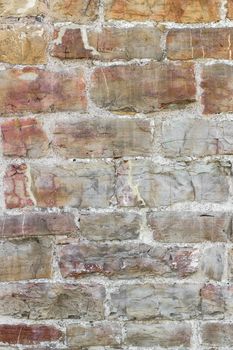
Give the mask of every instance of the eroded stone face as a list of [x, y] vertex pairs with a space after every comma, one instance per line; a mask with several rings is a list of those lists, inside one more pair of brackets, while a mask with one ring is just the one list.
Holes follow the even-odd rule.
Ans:
[[98, 12], [99, 0], [85, 1], [87, 0], [50, 0], [50, 13], [52, 18], [56, 21], [68, 21], [77, 22], [83, 24], [96, 20], [98, 16]]
[[91, 97], [98, 107], [104, 108], [111, 111], [120, 112], [142, 112], [147, 113], [159, 110], [164, 108], [175, 107], [182, 105], [188, 104], [195, 101], [196, 97], [195, 95], [196, 89], [195, 85], [194, 72], [192, 63], [187, 62], [183, 63], [165, 63], [151, 62], [140, 66], [135, 64], [129, 65], [117, 65], [109, 67], [102, 67], [96, 68], [92, 76]]
[[232, 347], [233, 345], [232, 324], [227, 322], [222, 323], [220, 322], [214, 322], [210, 323], [207, 323], [203, 324], [201, 331], [202, 339], [202, 345], [207, 346], [228, 347]]
[[42, 0], [10, 0], [12, 1], [5, 0], [1, 0], [0, 3], [0, 16], [3, 17], [20, 17], [31, 16], [35, 16], [48, 13], [47, 12], [47, 10], [46, 1]]
[[152, 151], [152, 131], [151, 124], [149, 121], [141, 119], [120, 119], [100, 118], [90, 119], [85, 118], [78, 121], [69, 123], [63, 122], [57, 123], [54, 132], [53, 145], [57, 153], [68, 158], [89, 158], [94, 157], [105, 158], [103, 157], [116, 158], [126, 156], [149, 156]]
[[220, 0], [186, 0], [185, 2], [181, 0], [160, 0], [148, 1], [140, 0], [136, 2], [132, 0], [106, 0], [106, 18], [109, 19], [134, 20], [144, 20], [167, 21], [189, 23], [218, 21], [220, 18]]
[[95, 320], [100, 320], [104, 318], [104, 307], [105, 291], [104, 287], [97, 283], [93, 284], [80, 284], [76, 285], [68, 284], [62, 284], [56, 283], [51, 284], [47, 283], [31, 283], [23, 284], [13, 283], [0, 288], [0, 314], [6, 316], [11, 316], [17, 318], [26, 318], [38, 320], [43, 319], [80, 319], [92, 321]]

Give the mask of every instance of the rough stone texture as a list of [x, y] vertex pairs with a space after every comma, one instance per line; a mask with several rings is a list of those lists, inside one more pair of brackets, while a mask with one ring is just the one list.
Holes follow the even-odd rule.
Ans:
[[[38, 26], [13, 26], [6, 28], [0, 28], [0, 61], [13, 64], [43, 64], [47, 62], [46, 52], [48, 44], [48, 37], [46, 29], [41, 26], [37, 25]], [[0, 9], [1, 12], [1, 6]]]
[[148, 58], [159, 60], [162, 58], [162, 50], [160, 42], [162, 33], [160, 29], [156, 28], [146, 27], [140, 25], [130, 28], [125, 28], [123, 30], [113, 26], [107, 26], [99, 30], [88, 30], [87, 35], [89, 45], [92, 49], [85, 48], [85, 47], [81, 31], [79, 28], [60, 27], [54, 31], [54, 46], [52, 51], [52, 55], [61, 59], [87, 59], [110, 60], [119, 59], [130, 60], [136, 58]]
[[233, 2], [232, 0], [228, 0], [227, 5], [227, 11], [228, 9], [227, 13], [227, 17], [230, 19], [232, 19], [233, 17]]
[[96, 20], [98, 16], [98, 12], [99, 0], [85, 1], [87, 0], [50, 0], [50, 9], [52, 18], [56, 21], [70, 21], [77, 22], [83, 24]]
[[72, 347], [76, 347], [81, 348], [95, 346], [115, 346], [119, 345], [122, 335], [122, 330], [119, 324], [105, 323], [96, 323], [98, 324], [84, 326], [77, 324], [72, 324], [67, 327], [68, 346]]
[[176, 60], [183, 60], [212, 58], [219, 59], [232, 59], [232, 55], [233, 43], [232, 39], [233, 33], [233, 28], [206, 28], [202, 29], [197, 29], [173, 29], [169, 31], [167, 38], [167, 55], [169, 59]]
[[232, 136], [233, 128], [233, 121], [228, 120], [222, 121], [195, 119], [188, 119], [186, 120], [174, 120], [171, 122], [164, 122], [162, 126], [162, 132], [161, 141], [162, 151], [165, 156], [174, 158], [176, 157], [193, 156], [197, 157], [217, 155], [229, 155], [233, 154], [233, 140]]
[[206, 241], [215, 242], [226, 242], [232, 239], [232, 218], [230, 213], [222, 213], [214, 212], [216, 213], [180, 212], [170, 212], [150, 212], [147, 216], [148, 223], [152, 230], [155, 241], [170, 243], [201, 243]]
[[15, 281], [31, 279], [50, 278], [52, 274], [52, 255], [51, 257], [52, 251], [51, 241], [46, 238], [42, 239], [34, 238], [36, 239], [8, 241], [1, 242], [0, 255], [2, 263], [0, 267], [0, 281]]
[[137, 20], [144, 20], [167, 21], [189, 23], [218, 21], [220, 18], [220, 0], [186, 0], [185, 2], [181, 0], [170, 0], [146, 1], [140, 0], [136, 2], [132, 0], [107, 0], [106, 15], [106, 19]]
[[164, 323], [150, 324], [141, 324], [127, 323], [126, 328], [127, 335], [126, 336], [126, 343], [130, 345], [136, 346], [147, 347], [160, 346], [165, 348], [169, 347], [189, 347], [191, 343], [192, 329], [191, 331], [190, 325], [184, 323], [180, 323], [162, 322]]
[[90, 213], [81, 215], [80, 222], [80, 234], [87, 239], [92, 241], [117, 240], [121, 241], [131, 239], [136, 239], [139, 237], [142, 220], [140, 214], [135, 213], [131, 212], [127, 213], [117, 212], [105, 213]]
[[233, 86], [232, 82], [233, 80], [233, 66], [226, 64], [217, 63], [212, 65], [208, 65], [203, 67], [202, 80], [201, 86], [203, 90], [202, 97], [202, 101], [204, 108], [204, 113], [206, 114], [228, 112], [233, 112], [233, 104], [231, 96], [232, 96]]
[[208, 202], [218, 203], [226, 201], [228, 197], [229, 189], [227, 178], [228, 169], [221, 165], [217, 162], [211, 163], [198, 162], [187, 166], [183, 164], [168, 165], [162, 166], [155, 163], [149, 160], [131, 160], [122, 162], [117, 169], [117, 197], [119, 205], [126, 207], [141, 206], [147, 206], [151, 207], [162, 206], [168, 206], [176, 203], [189, 201]]
[[62, 331], [52, 326], [40, 325], [33, 325], [19, 324], [15, 325], [7, 324], [0, 324], [0, 342], [4, 343], [29, 345], [34, 344], [45, 342], [61, 341], [64, 335], [63, 335]]
[[0, 16], [3, 17], [16, 17], [35, 16], [45, 14], [47, 9], [46, 2], [43, 0], [35, 0], [31, 1], [25, 0], [14, 0], [10, 1], [6, 0], [1, 0], [0, 3]]
[[[91, 95], [93, 100], [97, 106], [111, 111], [132, 112], [142, 112], [147, 113], [166, 108], [188, 104], [195, 101], [195, 85], [194, 72], [192, 63], [165, 63], [151, 62], [144, 65], [139, 65], [135, 64], [129, 65], [117, 65], [109, 67], [104, 67], [96, 68], [92, 76], [92, 80]], [[134, 83], [140, 81], [140, 85]], [[176, 79], [176, 84], [173, 83]]]
[[202, 340], [202, 345], [208, 346], [227, 347], [232, 347], [233, 345], [233, 344], [232, 323], [226, 323], [214, 322], [212, 323], [207, 323], [203, 325], [202, 330], [201, 336]]
[[48, 151], [49, 143], [48, 139], [42, 127], [34, 117], [29, 119], [13, 119], [9, 121], [4, 122], [1, 126], [2, 137], [3, 147], [3, 154], [6, 156], [23, 157], [36, 158], [46, 156]]
[[13, 283], [6, 285], [0, 287], [0, 311], [2, 316], [9, 316], [17, 318], [25, 318], [37, 320], [46, 319], [80, 319], [92, 321], [95, 320], [100, 320], [104, 318], [104, 310], [105, 290], [103, 286], [97, 283], [93, 284], [80, 284], [76, 285], [72, 284], [52, 283], [45, 282], [43, 283], [29, 283], [25, 284]]
[[151, 154], [152, 142], [152, 130], [150, 122], [146, 120], [136, 119], [113, 119], [105, 118], [86, 119], [86, 118], [69, 124], [64, 122], [57, 123], [54, 132], [53, 146], [59, 154], [68, 158], [89, 158], [94, 157], [105, 158], [117, 158], [125, 156], [148, 156]]
[[36, 113], [43, 112], [65, 111], [67, 110], [76, 111], [74, 110], [84, 111], [86, 108], [85, 83], [83, 73], [80, 69], [73, 72], [73, 74], [65, 72], [57, 72], [47, 71], [33, 67], [26, 67], [22, 69], [13, 68], [4, 71], [0, 71], [0, 106], [1, 114], [11, 114], [27, 112], [32, 112]]

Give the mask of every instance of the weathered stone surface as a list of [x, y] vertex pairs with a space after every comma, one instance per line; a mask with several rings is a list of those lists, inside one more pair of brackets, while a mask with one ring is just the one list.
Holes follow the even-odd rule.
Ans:
[[80, 234], [89, 240], [97, 241], [108, 240], [119, 240], [121, 241], [129, 239], [136, 239], [139, 237], [140, 229], [142, 223], [140, 214], [135, 213], [131, 212], [126, 213], [124, 212], [107, 212], [103, 213], [92, 213], [82, 214], [80, 218]]
[[158, 28], [141, 26], [139, 26], [118, 28], [113, 26], [106, 26], [99, 30], [88, 30], [87, 33], [88, 43], [91, 48], [85, 48], [85, 46], [80, 28], [58, 27], [60, 28], [55, 29], [54, 36], [55, 41], [53, 46], [52, 55], [63, 59], [89, 59], [108, 60], [121, 59], [128, 60], [136, 58], [149, 58], [159, 60], [162, 58], [162, 51], [160, 43], [161, 37], [161, 32]]
[[224, 322], [213, 322], [211, 323], [206, 323], [202, 326], [201, 333], [201, 337], [202, 339], [201, 344], [205, 346], [229, 347], [233, 347], [233, 340], [232, 323]]
[[89, 207], [108, 207], [113, 196], [114, 186], [114, 166], [103, 161], [88, 163], [77, 163], [62, 165], [44, 167], [43, 165], [31, 165], [32, 183], [32, 192], [36, 200], [38, 206], [43, 207], [59, 207], [68, 206], [84, 208]]
[[227, 17], [230, 19], [233, 19], [233, 2], [232, 0], [228, 0], [227, 5], [227, 11], [228, 9], [227, 13]]
[[175, 212], [150, 212], [147, 216], [147, 221], [153, 232], [154, 239], [157, 241], [169, 243], [201, 243], [205, 241], [220, 242], [226, 242], [232, 238], [232, 218], [229, 213], [213, 212], [202, 213], [190, 211], [191, 212]]
[[6, 0], [1, 0], [0, 3], [0, 17], [16, 17], [35, 16], [47, 13], [47, 9], [46, 2], [43, 0], [34, 0], [30, 1], [26, 0], [14, 0], [10, 1]]
[[5, 201], [6, 207], [10, 209], [15, 208], [20, 208], [28, 206], [31, 206], [35, 203], [31, 197], [30, 188], [30, 183], [28, 177], [28, 170], [26, 164], [22, 164], [20, 165], [10, 165], [7, 169], [4, 178], [4, 189]]
[[168, 32], [167, 39], [167, 58], [174, 60], [181, 60], [203, 58], [228, 59], [232, 59], [233, 41], [232, 42], [233, 34], [233, 28], [193, 28], [189, 29], [173, 29]]
[[2, 263], [0, 266], [0, 281], [15, 281], [31, 279], [50, 278], [52, 273], [52, 269], [51, 265], [52, 261], [52, 250], [51, 241], [46, 238], [42, 240], [38, 238], [36, 239], [23, 240], [7, 241], [1, 241], [0, 256]]
[[228, 199], [229, 189], [227, 179], [231, 166], [230, 164], [221, 165], [219, 162], [210, 163], [198, 162], [185, 166], [183, 163], [174, 165], [160, 165], [148, 160], [131, 160], [124, 161], [117, 167], [117, 184], [116, 188], [118, 202], [120, 206], [130, 207], [135, 206], [147, 206], [151, 207], [162, 206], [169, 206], [176, 203], [188, 201], [209, 202], [222, 202]]
[[164, 319], [179, 320], [199, 318], [201, 316], [200, 303], [200, 286], [196, 284], [158, 284], [154, 285], [153, 284], [145, 284], [127, 285], [119, 287], [119, 291], [111, 294], [111, 318], [118, 319], [121, 317], [131, 320], [141, 320]]
[[130, 345], [136, 346], [147, 347], [153, 347], [157, 346], [167, 348], [174, 347], [189, 348], [191, 342], [192, 330], [189, 324], [184, 323], [162, 322], [164, 323], [148, 324], [144, 324], [126, 323], [126, 343]]
[[202, 305], [203, 314], [206, 319], [222, 319], [232, 317], [233, 309], [233, 285], [228, 283], [222, 285], [208, 284], [203, 287], [201, 291]]
[[3, 147], [3, 154], [6, 156], [24, 157], [37, 158], [42, 157], [46, 155], [48, 151], [49, 141], [46, 135], [38, 121], [33, 118], [28, 119], [16, 119], [4, 122], [1, 126], [2, 139]]
[[233, 66], [225, 64], [217, 63], [219, 64], [208, 65], [203, 67], [202, 80], [201, 86], [203, 89], [202, 97], [202, 101], [204, 108], [204, 113], [207, 114], [213, 113], [232, 112], [233, 110], [233, 101], [231, 97], [233, 92]]
[[84, 118], [77, 121], [68, 123], [64, 122], [57, 122], [54, 132], [53, 145], [55, 149], [59, 154], [68, 158], [89, 158], [93, 157], [108, 158], [112, 157], [115, 158], [126, 156], [147, 156], [151, 155], [152, 149], [152, 130], [150, 121], [144, 119], [100, 118], [91, 119]]
[[41, 325], [35, 324], [37, 325], [15, 324], [0, 324], [0, 342], [4, 343], [15, 344], [31, 345], [40, 343], [44, 342], [48, 342], [63, 341], [64, 335], [61, 330], [52, 326], [45, 325]]
[[188, 0], [184, 1], [180, 0], [168, 0], [148, 1], [140, 0], [136, 2], [133, 0], [106, 0], [106, 18], [109, 19], [134, 20], [144, 20], [167, 21], [189, 23], [218, 21], [220, 18], [220, 0]]
[[71, 324], [67, 326], [67, 341], [69, 346], [72, 347], [79, 348], [97, 346], [116, 346], [120, 344], [122, 335], [122, 330], [120, 325], [116, 323], [103, 322], [101, 323], [95, 323], [92, 325], [88, 325], [84, 326], [79, 324]]
[[[48, 37], [47, 30], [39, 25], [35, 26], [18, 26], [7, 26], [7, 28], [1, 27], [0, 30], [0, 62], [4, 62], [14, 64], [43, 64], [47, 62], [46, 53], [47, 48], [48, 44]], [[1, 6], [0, 9], [1, 12]]]
[[161, 141], [162, 151], [165, 156], [170, 157], [196, 156], [197, 157], [204, 156], [233, 154], [233, 139], [232, 135], [233, 131], [233, 121], [228, 120], [222, 121], [199, 119], [195, 119], [177, 120], [175, 119], [170, 122], [164, 122], [162, 126], [162, 132]]
[[223, 247], [214, 247], [205, 249], [203, 252], [197, 249], [191, 248], [180, 248], [176, 247], [170, 248], [153, 247], [145, 244], [129, 244], [124, 246], [117, 244], [112, 245], [100, 243], [96, 244], [92, 243], [83, 243], [75, 241], [72, 243], [60, 246], [58, 253], [61, 273], [64, 278], [78, 278], [84, 275], [95, 274], [97, 273], [112, 277], [123, 278], [131, 278], [148, 275], [164, 277], [175, 277], [182, 278], [189, 277], [196, 274], [203, 278], [221, 280], [223, 272], [223, 267], [224, 251]]
[[196, 92], [194, 75], [193, 64], [188, 62], [182, 63], [167, 63], [151, 62], [144, 65], [139, 65], [135, 64], [129, 65], [119, 65], [96, 68], [92, 76], [91, 97], [98, 107], [105, 108], [111, 111], [126, 112], [142, 112], [149, 113], [163, 108], [174, 107], [194, 102], [196, 98], [195, 93]]
[[228, 267], [229, 277], [232, 282], [233, 280], [233, 249], [230, 249], [229, 252], [228, 262], [229, 266]]
[[81, 24], [87, 23], [96, 20], [98, 16], [98, 12], [99, 0], [85, 1], [87, 0], [51, 0], [50, 3], [51, 17], [56, 21], [68, 21], [77, 22]]
[[104, 307], [105, 291], [104, 287], [97, 283], [93, 284], [81, 284], [75, 285], [71, 284], [49, 283], [26, 283], [28, 284], [11, 283], [11, 284], [0, 286], [0, 312], [2, 316], [9, 316], [17, 318], [40, 319], [66, 319], [99, 320], [104, 319]]
[[4, 115], [27, 112], [34, 113], [44, 112], [65, 111], [69, 110], [72, 111], [82, 111], [86, 110], [86, 104], [85, 83], [82, 70], [75, 70], [73, 73], [64, 71], [60, 72], [47, 71], [33, 67], [26, 67], [22, 69], [14, 68], [0, 71], [0, 112]]
[[66, 213], [33, 213], [29, 212], [24, 214], [14, 215], [4, 215], [0, 216], [0, 237], [4, 237], [8, 238], [17, 237], [44, 236], [51, 235], [65, 235], [73, 233], [77, 231], [73, 215]]

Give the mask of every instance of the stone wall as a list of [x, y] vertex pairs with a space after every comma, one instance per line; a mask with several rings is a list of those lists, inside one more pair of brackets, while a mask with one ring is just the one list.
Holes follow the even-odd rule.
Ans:
[[83, 349], [100, 350], [109, 349], [150, 350], [173, 349], [212, 350], [233, 348], [233, 136], [233, 0], [0, 0], [0, 122], [1, 126], [0, 191], [0, 259], [0, 350], [72, 350]]

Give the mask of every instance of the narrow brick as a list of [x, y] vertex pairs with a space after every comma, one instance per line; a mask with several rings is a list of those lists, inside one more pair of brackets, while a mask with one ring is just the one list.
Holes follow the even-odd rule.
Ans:
[[231, 97], [233, 92], [233, 66], [225, 64], [219, 63], [218, 64], [208, 65], [203, 67], [202, 80], [201, 86], [203, 90], [202, 97], [202, 103], [204, 107], [204, 113], [206, 114], [228, 112], [233, 112], [233, 102]]
[[170, 211], [168, 212], [150, 212], [147, 216], [147, 221], [150, 227], [153, 231], [153, 236], [156, 241], [170, 243], [201, 243], [205, 241], [216, 242], [226, 242], [232, 238], [232, 220], [230, 213], [212, 212], [203, 213], [190, 211], [191, 212], [174, 212]]
[[94, 21], [98, 18], [98, 14], [99, 0], [85, 1], [87, 0], [50, 0], [50, 11], [52, 18], [56, 21], [66, 21], [75, 22], [83, 24]]
[[35, 26], [30, 25], [26, 26], [16, 26], [7, 26], [7, 28], [3, 27], [0, 28], [0, 62], [4, 62], [14, 64], [45, 64], [47, 61], [46, 52], [48, 44], [48, 38], [47, 29], [39, 25]]
[[48, 342], [63, 341], [64, 335], [61, 330], [53, 326], [41, 325], [11, 324], [0, 324], [0, 342], [5, 343], [12, 344], [16, 344], [29, 345], [38, 344], [44, 342]]
[[231, 171], [231, 163], [223, 165], [217, 162], [212, 163], [198, 162], [185, 166], [181, 164], [171, 165], [160, 165], [148, 160], [131, 160], [120, 163], [117, 169], [117, 178], [116, 189], [118, 204], [125, 207], [142, 206], [154, 207], [159, 206], [169, 206], [176, 203], [189, 201], [207, 202], [219, 203], [227, 200], [229, 192], [228, 182], [227, 178]]
[[131, 0], [106, 0], [106, 9], [105, 13], [107, 19], [127, 20], [132, 21], [136, 20], [144, 21], [148, 20], [163, 21], [168, 21], [186, 23], [211, 22], [220, 20], [220, 8], [221, 4], [220, 0], [188, 0], [184, 1], [180, 0], [165, 0], [152, 1], [154, 2], [139, 0], [135, 5], [135, 1]]
[[14, 68], [0, 71], [0, 79], [1, 83], [0, 88], [0, 104], [1, 114], [6, 115], [28, 112], [32, 113], [62, 111], [82, 111], [86, 110], [85, 82], [82, 70], [77, 70], [72, 73], [71, 72], [67, 73], [66, 71], [58, 72], [47, 71], [33, 67], [26, 67], [22, 69], [18, 69]]
[[47, 283], [25, 283], [27, 284], [12, 283], [0, 286], [0, 312], [2, 316], [8, 316], [16, 318], [25, 318], [37, 320], [46, 319], [79, 319], [89, 321], [104, 319], [104, 310], [105, 290], [103, 286], [97, 283], [93, 284], [83, 284], [79, 283], [78, 285], [57, 283]]
[[22, 157], [37, 158], [45, 156], [47, 154], [49, 145], [49, 141], [46, 134], [43, 130], [39, 122], [34, 118], [29, 118], [27, 119], [16, 119], [4, 122], [1, 126], [3, 149], [3, 154], [6, 156]]
[[[176, 107], [188, 104], [195, 101], [195, 95], [196, 91], [193, 66], [192, 63], [187, 62], [181, 63], [165, 63], [151, 62], [141, 66], [136, 64], [128, 65], [119, 65], [96, 68], [92, 76], [91, 97], [98, 107], [104, 108], [111, 111], [120, 112], [142, 112], [147, 113], [166, 108]], [[140, 84], [135, 84], [135, 82], [140, 82]]]
[[165, 348], [175, 347], [188, 348], [191, 344], [192, 329], [190, 325], [185, 323], [166, 322], [160, 323], [144, 324], [126, 323], [126, 343], [131, 346], [152, 347], [157, 346]]
[[232, 347], [233, 345], [232, 323], [222, 322], [214, 322], [210, 323], [205, 323], [202, 327], [201, 332], [201, 336], [202, 340], [201, 343], [203, 346], [207, 346], [228, 347]]
[[66, 235], [74, 233], [77, 231], [73, 215], [66, 213], [41, 213], [25, 212], [27, 213], [16, 215], [7, 215], [7, 214], [0, 216], [0, 226], [1, 228], [0, 237], [10, 238], [17, 237], [47, 236], [50, 235]]
[[79, 324], [71, 324], [67, 326], [67, 333], [68, 345], [71, 347], [76, 347], [80, 348], [84, 347], [101, 346], [117, 346], [121, 343], [122, 331], [121, 326], [116, 323], [103, 322], [101, 323], [95, 323], [92, 325], [89, 324], [84, 326]]
[[55, 29], [54, 34], [54, 45], [52, 51], [52, 55], [61, 59], [89, 59], [108, 60], [121, 59], [128, 60], [136, 58], [148, 58], [159, 60], [162, 58], [162, 51], [160, 43], [162, 32], [157, 28], [138, 25], [131, 28], [123, 27], [124, 28], [119, 28], [112, 26], [106, 26], [99, 30], [88, 30], [87, 33], [88, 43], [91, 48], [86, 48], [82, 36], [82, 31], [78, 28], [60, 27]]
[[21, 17], [32, 16], [43, 15], [47, 13], [47, 9], [46, 2], [43, 0], [35, 0], [30, 2], [29, 4], [27, 0], [12, 0], [14, 1], [1, 0], [0, 3], [0, 17]]
[[167, 36], [167, 56], [169, 59], [176, 60], [205, 59], [203, 58], [224, 59], [232, 59], [232, 54], [233, 44], [232, 40], [233, 34], [233, 28], [199, 28], [195, 29], [191, 28], [192, 29], [174, 29], [170, 30]]
[[100, 118], [90, 119], [84, 118], [77, 121], [68, 123], [66, 122], [57, 122], [54, 132], [53, 145], [57, 153], [67, 158], [83, 158], [100, 157], [98, 158], [111, 157], [116, 158], [126, 156], [148, 156], [151, 154], [152, 144], [152, 131], [151, 124], [149, 121], [142, 119], [124, 119], [120, 118], [116, 119], [111, 118]]
[[51, 265], [52, 261], [52, 250], [51, 241], [48, 239], [41, 239], [37, 238], [35, 239], [21, 240], [9, 241], [5, 241], [1, 242], [0, 255], [2, 263], [0, 267], [0, 281], [15, 281], [31, 279], [50, 278], [52, 273], [52, 269]]
[[119, 240], [121, 241], [131, 239], [136, 239], [139, 237], [141, 224], [142, 223], [140, 214], [135, 213], [131, 212], [126, 213], [120, 212], [107, 212], [103, 213], [93, 213], [81, 214], [80, 221], [80, 234], [84, 237], [91, 241], [114, 240]]

